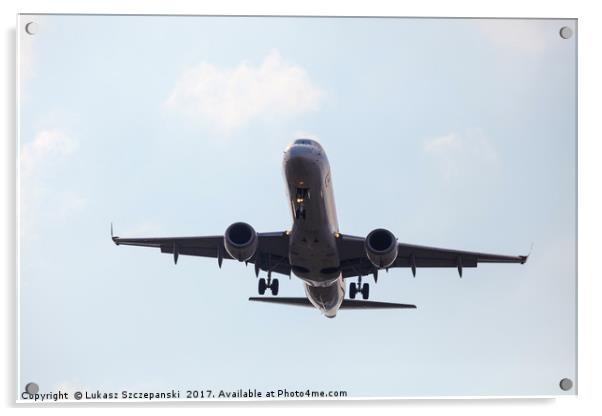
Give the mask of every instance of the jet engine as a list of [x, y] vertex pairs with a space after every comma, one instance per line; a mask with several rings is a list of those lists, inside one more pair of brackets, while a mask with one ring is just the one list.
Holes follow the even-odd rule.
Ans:
[[239, 261], [246, 261], [253, 257], [257, 248], [258, 242], [257, 235], [253, 227], [246, 223], [242, 222], [232, 223], [226, 230], [224, 237], [224, 245], [226, 250], [230, 256]]
[[398, 253], [398, 249], [397, 240], [391, 232], [385, 229], [375, 229], [369, 233], [365, 240], [365, 250], [368, 258], [375, 267], [382, 268], [388, 268], [395, 260]]

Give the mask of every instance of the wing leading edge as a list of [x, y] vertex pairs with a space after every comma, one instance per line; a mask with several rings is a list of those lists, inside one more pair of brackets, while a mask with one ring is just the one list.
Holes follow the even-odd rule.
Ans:
[[[223, 236], [201, 236], [179, 237], [139, 238], [123, 238], [115, 236], [111, 233], [112, 241], [117, 245], [123, 245], [159, 248], [162, 253], [172, 254], [176, 264], [180, 255], [196, 256], [212, 258], [216, 258], [220, 268], [224, 259], [233, 259], [225, 249]], [[288, 259], [288, 246], [289, 236], [284, 232], [274, 232], [272, 233], [258, 233], [258, 247], [256, 252], [248, 262], [254, 264], [256, 274], [261, 270], [286, 275], [290, 275], [291, 268]]]
[[[463, 268], [474, 268], [480, 263], [516, 263], [523, 264], [528, 260], [528, 256], [510, 256], [486, 253], [465, 251], [399, 243], [397, 258], [389, 268], [410, 268], [415, 276], [417, 268], [432, 267], [456, 267], [461, 277]], [[172, 254], [176, 264], [180, 255], [184, 255], [217, 258], [220, 268], [224, 259], [232, 259], [225, 248], [223, 236], [162, 237], [156, 238], [123, 238], [114, 236], [111, 228], [111, 239], [117, 245], [124, 245], [159, 248], [162, 253]], [[254, 264], [256, 274], [261, 270], [290, 276], [291, 268], [288, 258], [289, 236], [286, 232], [273, 232], [271, 233], [258, 233], [258, 247], [256, 253], [248, 262]], [[341, 273], [344, 278], [377, 274], [377, 269], [366, 256], [363, 237], [340, 234], [337, 240]]]
[[[463, 268], [470, 267], [476, 267], [480, 263], [515, 263], [524, 264], [529, 256], [511, 256], [440, 248], [398, 243], [398, 255], [390, 268], [404, 267], [411, 268], [415, 277], [417, 268], [430, 267], [456, 267], [461, 277]], [[377, 269], [366, 256], [364, 245], [365, 238], [341, 234], [337, 240], [341, 262], [341, 271], [344, 277], [362, 276], [376, 273]]]

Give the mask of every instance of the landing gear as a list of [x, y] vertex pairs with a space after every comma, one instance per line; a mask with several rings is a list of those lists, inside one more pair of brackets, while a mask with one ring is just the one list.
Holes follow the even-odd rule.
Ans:
[[297, 188], [296, 191], [296, 199], [298, 203], [300, 203], [309, 198], [309, 189], [305, 188]]
[[266, 280], [265, 278], [261, 278], [259, 279], [258, 288], [258, 292], [260, 295], [264, 295], [267, 287]]
[[305, 200], [310, 198], [309, 189], [305, 188], [296, 188], [295, 201], [297, 205], [295, 211], [295, 219], [306, 219], [306, 212], [304, 204]]
[[278, 279], [274, 279], [270, 285], [271, 289], [273, 295], [276, 296], [278, 295], [279, 287], [279, 283]]
[[367, 283], [362, 284], [361, 277], [361, 275], [358, 279], [358, 283], [350, 283], [349, 295], [351, 299], [355, 299], [356, 293], [361, 292], [363, 300], [367, 300], [369, 297], [369, 284]]
[[279, 287], [279, 283], [278, 279], [271, 279], [271, 276], [268, 276], [267, 280], [264, 278], [260, 278], [258, 284], [258, 292], [260, 295], [264, 295], [267, 289], [269, 288], [274, 296], [278, 295]]
[[299, 205], [296, 209], [295, 211], [295, 215], [296, 219], [305, 219], [306, 217], [306, 211], [304, 206], [303, 205]]

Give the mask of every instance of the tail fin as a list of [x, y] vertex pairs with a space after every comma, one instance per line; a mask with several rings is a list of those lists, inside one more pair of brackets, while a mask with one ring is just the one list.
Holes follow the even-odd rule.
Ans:
[[[344, 299], [342, 303], [340, 309], [416, 309], [416, 305], [384, 302]], [[307, 297], [250, 297], [248, 301], [255, 301], [260, 302], [280, 304], [294, 306], [314, 307], [313, 306]]]

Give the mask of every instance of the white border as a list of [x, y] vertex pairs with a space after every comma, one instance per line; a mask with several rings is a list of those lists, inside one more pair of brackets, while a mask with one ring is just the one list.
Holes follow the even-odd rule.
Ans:
[[[359, 4], [339, 1], [330, 3], [308, 0], [296, 3], [264, 1], [196, 4], [190, 1], [172, 0], [167, 2], [132, 0], [127, 2], [111, 0], [101, 2], [54, 1], [51, 5], [46, 1], [3, 1], [1, 18], [9, 35], [4, 44], [4, 57], [8, 60], [3, 67], [6, 96], [13, 89], [10, 71], [11, 45], [10, 28], [14, 26], [16, 12], [47, 12], [185, 14], [269, 14], [443, 16], [538, 17], [579, 18], [579, 24], [579, 110], [579, 229], [580, 243], [579, 268], [580, 272], [579, 301], [580, 332], [579, 354], [581, 365], [579, 373], [579, 397], [564, 396], [560, 399], [504, 400], [496, 399], [473, 402], [469, 400], [457, 399], [442, 404], [461, 414], [480, 413], [486, 408], [489, 413], [507, 414], [507, 407], [529, 408], [531, 414], [556, 414], [600, 410], [600, 401], [597, 397], [597, 375], [600, 370], [600, 334], [594, 317], [602, 316], [598, 300], [600, 292], [600, 275], [595, 263], [600, 227], [598, 212], [602, 212], [600, 201], [596, 196], [599, 174], [600, 128], [597, 122], [600, 105], [600, 82], [596, 74], [602, 73], [599, 56], [594, 53], [599, 49], [600, 29], [600, 16], [588, 3], [507, 1], [494, 4], [466, 0], [450, 3], [442, 1], [425, 1], [412, 5], [403, 4], [392, 5], [376, 0]], [[9, 280], [14, 277], [9, 250], [14, 244], [14, 233], [9, 233], [2, 242], [1, 263], [5, 265], [5, 306], [7, 313], [3, 321], [5, 332], [5, 369], [15, 369], [14, 340], [14, 289]], [[283, 406], [296, 407], [305, 414], [303, 407], [330, 409], [333, 405], [346, 407], [345, 402], [337, 401], [274, 401], [271, 407], [262, 402], [247, 402], [250, 411], [269, 412]], [[353, 399], [353, 407], [364, 413], [367, 407], [376, 407], [386, 411], [401, 406], [419, 411], [436, 411], [441, 405], [429, 400], [386, 401], [391, 405], [384, 406], [370, 398], [363, 406]], [[14, 218], [11, 214], [14, 195], [11, 186], [11, 163], [4, 163], [2, 187], [5, 203], [2, 208], [2, 229], [11, 231]], [[2, 123], [8, 140], [14, 140], [13, 102], [10, 96], [3, 101]], [[5, 406], [11, 406], [15, 396], [14, 385], [14, 371], [5, 371], [2, 387]], [[14, 157], [13, 144], [4, 141], [2, 154], [5, 162]], [[228, 403], [240, 408], [239, 402], [212, 402], [211, 407], [224, 409]], [[162, 410], [143, 406], [144, 412]], [[130, 405], [127, 410], [137, 410], [140, 406]], [[194, 403], [178, 402], [186, 405]], [[166, 403], [171, 407], [176, 404]]]
[[[20, 214], [20, 204], [21, 200], [20, 183], [20, 156], [21, 144], [20, 146], [21, 131], [19, 121], [21, 117], [20, 112], [19, 98], [21, 89], [21, 80], [18, 57], [21, 56], [21, 45], [20, 38], [16, 33], [16, 46], [15, 69], [16, 78], [15, 95], [16, 117], [15, 121], [16, 127], [16, 179], [15, 184], [16, 228], [15, 243], [16, 287], [16, 312], [17, 317], [16, 330], [16, 364], [17, 376], [15, 381], [18, 385], [20, 378], [20, 368], [21, 356], [20, 352], [21, 328], [20, 302], [21, 298], [20, 291], [21, 274], [20, 261], [20, 227], [21, 223]], [[17, 32], [20, 28], [20, 19], [17, 15], [15, 25]]]
[[[485, 396], [467, 396], [463, 395], [449, 396], [364, 396], [312, 398], [300, 398], [278, 399], [264, 397], [260, 398], [237, 398], [223, 399], [217, 398], [195, 399], [155, 399], [151, 400], [143, 399], [117, 399], [107, 400], [95, 399], [77, 400], [73, 398], [68, 401], [52, 402], [32, 402], [32, 400], [20, 399], [15, 400], [17, 404], [32, 404], [44, 406], [48, 403], [67, 403], [71, 402], [80, 403], [162, 403], [199, 402], [264, 402], [279, 401], [283, 402], [294, 401], [331, 401], [338, 402], [350, 400], [407, 400], [418, 399], [422, 400], [457, 399], [475, 399], [504, 398], [508, 399], [517, 398], [527, 399], [536, 398], [552, 398], [563, 397], [569, 394], [577, 394], [578, 384], [577, 374], [578, 370], [576, 369], [574, 384], [571, 392], [564, 393], [559, 389], [557, 395], [531, 395], [511, 396], [505, 395]], [[17, 215], [16, 250], [17, 286], [16, 294], [17, 298], [17, 341], [16, 345], [17, 365], [16, 389], [25, 384], [20, 375], [20, 331], [21, 327], [20, 314], [20, 238], [20, 166], [17, 162], [16, 177], [16, 211]], [[21, 82], [18, 62], [16, 62], [16, 94], [17, 152], [16, 159], [20, 161], [20, 115], [19, 94]], [[40, 15], [31, 13], [20, 13], [17, 17], [16, 27], [20, 32], [25, 27], [22, 17]], [[22, 37], [17, 34], [17, 58], [21, 49], [20, 41]], [[575, 21], [575, 36], [578, 37], [577, 21]], [[429, 19], [422, 17], [414, 17], [406, 16], [410, 19]], [[577, 369], [577, 356], [575, 356], [575, 365]], [[133, 17], [141, 15], [125, 14]], [[116, 14], [103, 14], [108, 17]], [[75, 392], [65, 392], [71, 394]]]

